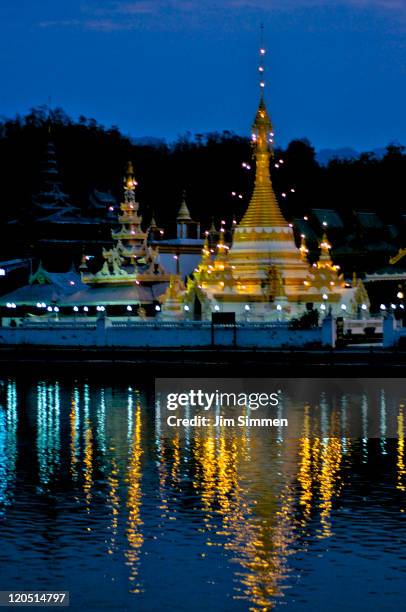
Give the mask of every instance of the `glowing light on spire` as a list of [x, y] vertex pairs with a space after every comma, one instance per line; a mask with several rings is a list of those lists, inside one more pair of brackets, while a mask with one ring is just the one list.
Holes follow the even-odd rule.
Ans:
[[259, 65], [258, 70], [260, 74], [260, 79], [259, 86], [260, 84], [261, 95], [262, 95], [265, 87], [265, 83], [264, 74], [265, 73], [264, 58], [266, 51], [264, 45], [264, 27], [261, 23], [260, 30], [260, 49], [259, 54], [260, 56], [259, 61]]

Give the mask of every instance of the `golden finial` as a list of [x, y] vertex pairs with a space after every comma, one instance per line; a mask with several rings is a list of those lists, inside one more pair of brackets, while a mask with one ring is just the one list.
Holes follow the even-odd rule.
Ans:
[[202, 259], [205, 260], [210, 259], [211, 254], [210, 256], [209, 236], [207, 231], [205, 234], [205, 238], [202, 250]]
[[224, 237], [225, 231], [224, 227], [221, 227], [220, 230], [219, 235], [219, 239], [217, 245], [217, 249], [221, 251], [222, 251], [226, 248], [225, 246], [225, 242]]
[[322, 253], [329, 254], [331, 247], [331, 245], [328, 240], [326, 233], [323, 233], [322, 239], [319, 245], [320, 249], [321, 249]]
[[137, 183], [135, 180], [134, 175], [134, 170], [133, 165], [131, 161], [130, 160], [127, 164], [127, 168], [126, 173], [124, 180], [125, 187], [130, 190], [132, 190], [136, 187]]

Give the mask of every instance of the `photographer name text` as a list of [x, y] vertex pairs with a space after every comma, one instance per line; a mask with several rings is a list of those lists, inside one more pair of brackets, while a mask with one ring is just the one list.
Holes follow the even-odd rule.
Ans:
[[[213, 392], [206, 392], [200, 389], [196, 390], [192, 389], [186, 392], [178, 393], [168, 393], [166, 397], [166, 407], [168, 411], [182, 410], [183, 416], [172, 414], [167, 417], [166, 422], [169, 427], [199, 428], [204, 427], [288, 427], [288, 418], [273, 418], [269, 416], [252, 416], [250, 413], [259, 409], [274, 409], [278, 407], [280, 402], [280, 391], [271, 393], [243, 393], [221, 392], [217, 390]], [[216, 415], [202, 414], [195, 414], [191, 416], [184, 412], [190, 408], [207, 412], [216, 410]], [[243, 414], [232, 416], [220, 414], [223, 409], [234, 409], [244, 410]]]

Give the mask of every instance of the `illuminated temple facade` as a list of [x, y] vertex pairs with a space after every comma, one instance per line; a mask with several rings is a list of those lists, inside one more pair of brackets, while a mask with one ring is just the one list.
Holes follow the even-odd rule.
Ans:
[[[307, 259], [308, 252], [304, 235], [300, 247], [296, 246], [292, 225], [284, 218], [274, 191], [270, 174], [270, 166], [274, 136], [272, 124], [266, 108], [262, 89], [259, 104], [253, 126], [252, 136], [256, 169], [254, 189], [246, 212], [234, 229], [231, 245], [226, 244], [224, 226], [220, 230], [220, 238], [216, 247], [211, 249], [207, 238], [203, 247], [201, 260], [183, 292], [178, 282], [179, 316], [182, 301], [187, 317], [209, 319], [214, 311], [235, 313], [237, 319], [280, 320], [299, 316], [312, 308], [325, 313], [342, 314], [347, 311], [352, 314], [369, 309], [369, 300], [361, 282], [346, 284], [338, 266], [334, 265], [330, 256], [331, 247], [325, 234], [319, 244], [320, 257], [318, 262], [310, 265]], [[175, 288], [170, 295], [171, 304], [170, 315], [174, 313], [173, 303]]]
[[135, 192], [137, 184], [134, 174], [133, 166], [129, 162], [124, 180], [124, 200], [120, 205], [118, 218], [119, 228], [112, 231], [112, 247], [102, 249], [103, 264], [99, 270], [92, 272], [88, 270], [86, 257], [84, 257], [81, 267], [81, 280], [86, 288], [70, 296], [64, 302], [65, 307], [71, 305], [75, 308], [96, 306], [100, 311], [105, 311], [109, 306], [109, 311], [114, 313], [114, 307], [118, 307], [121, 314], [123, 306], [129, 311], [142, 316], [153, 316], [159, 296], [165, 292], [170, 278], [161, 265], [160, 260], [159, 247], [148, 244], [149, 228], [142, 229], [142, 217], [139, 213], [139, 204], [136, 200]]
[[266, 50], [260, 49], [261, 94], [252, 129], [252, 143], [255, 162], [255, 181], [248, 207], [239, 222], [233, 221], [232, 232], [226, 231], [223, 221], [219, 233], [213, 226], [202, 241], [199, 223], [192, 219], [184, 199], [177, 217], [177, 239], [164, 239], [153, 218], [149, 226], [144, 225], [136, 197], [136, 182], [133, 168], [130, 162], [124, 179], [124, 195], [118, 218], [118, 228], [112, 231], [112, 245], [102, 250], [102, 263], [97, 268], [85, 255], [80, 268], [81, 277], [67, 279], [69, 291], [53, 291], [53, 280], [47, 275], [48, 292], [53, 294], [45, 300], [37, 274], [32, 277], [29, 287], [4, 296], [0, 302], [7, 307], [20, 308], [23, 314], [42, 314], [38, 309], [69, 314], [83, 313], [86, 317], [103, 313], [114, 316], [159, 317], [164, 320], [210, 320], [215, 313], [223, 313], [238, 321], [280, 321], [298, 318], [309, 313], [356, 316], [369, 314], [369, 296], [361, 280], [345, 281], [339, 267], [330, 258], [331, 245], [325, 233], [319, 243], [319, 260], [309, 264], [306, 236], [302, 234], [300, 246], [296, 244], [292, 224], [287, 221], [279, 205], [273, 186], [270, 171], [274, 138], [273, 126], [265, 104], [263, 73], [263, 56]]

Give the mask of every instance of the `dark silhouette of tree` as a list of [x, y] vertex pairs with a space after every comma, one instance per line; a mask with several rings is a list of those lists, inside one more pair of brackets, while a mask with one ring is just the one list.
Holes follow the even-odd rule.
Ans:
[[[195, 135], [187, 133], [171, 144], [139, 144], [122, 134], [117, 126], [106, 128], [93, 119], [81, 116], [75, 121], [58, 107], [51, 112], [51, 135], [54, 140], [64, 188], [74, 203], [86, 212], [89, 194], [94, 188], [121, 196], [123, 170], [128, 160], [133, 161], [139, 185], [137, 193], [144, 219], [148, 222], [153, 212], [158, 223], [170, 231], [173, 227], [184, 189], [192, 216], [201, 220], [202, 229], [208, 228], [213, 217], [218, 225], [223, 218], [229, 225], [234, 214], [239, 219], [247, 206], [253, 185], [255, 168], [250, 140], [227, 131]], [[283, 212], [289, 220], [307, 214], [311, 208], [331, 208], [337, 210], [348, 223], [352, 222], [353, 211], [363, 209], [374, 211], [386, 222], [401, 228], [405, 197], [406, 156], [404, 146], [389, 144], [384, 155], [380, 160], [372, 153], [363, 153], [356, 159], [337, 159], [322, 167], [317, 161], [315, 150], [306, 139], [292, 141], [285, 150], [277, 148], [270, 168], [277, 195], [287, 194], [285, 198], [279, 198]], [[45, 154], [49, 128], [49, 112], [46, 106], [32, 109], [26, 116], [0, 120], [0, 224], [23, 215], [32, 205], [32, 195], [39, 189], [41, 164]], [[244, 161], [250, 168], [242, 167]]]

